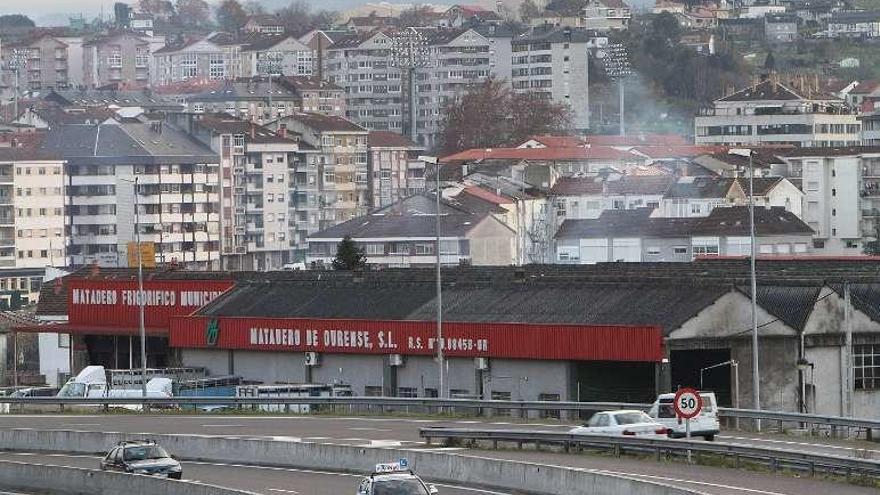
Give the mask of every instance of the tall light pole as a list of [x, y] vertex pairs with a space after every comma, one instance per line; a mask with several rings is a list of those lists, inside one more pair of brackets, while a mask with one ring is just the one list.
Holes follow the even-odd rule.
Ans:
[[624, 98], [624, 80], [631, 72], [627, 49], [623, 43], [609, 43], [606, 48], [603, 60], [604, 69], [608, 77], [618, 82], [619, 96], [619, 134], [625, 137]]
[[[760, 398], [759, 353], [758, 347], [759, 343], [757, 317], [757, 304], [756, 263], [756, 242], [754, 212], [754, 176], [753, 153], [752, 149], [732, 149], [727, 153], [737, 156], [748, 157], [749, 162], [749, 209], [750, 253], [751, 308], [752, 324], [752, 361], [753, 395], [753, 407], [756, 411], [761, 409]], [[760, 432], [762, 422], [757, 418], [756, 427]]]
[[391, 65], [401, 69], [401, 75], [407, 89], [406, 94], [402, 93], [401, 104], [407, 110], [400, 113], [403, 119], [402, 132], [414, 142], [416, 138], [417, 118], [416, 105], [417, 101], [416, 94], [416, 73], [418, 68], [430, 66], [429, 51], [427, 40], [416, 28], [410, 27], [391, 34]]
[[436, 205], [435, 225], [436, 243], [436, 331], [436, 338], [438, 369], [438, 397], [442, 398], [445, 397], [444, 388], [444, 357], [443, 342], [442, 319], [442, 298], [441, 263], [441, 209], [440, 211], [441, 203], [440, 198], [441, 194], [440, 183], [440, 165], [437, 157], [429, 156], [419, 156], [417, 159], [425, 163], [432, 163], [435, 167]]
[[273, 106], [272, 91], [273, 90], [272, 81], [273, 76], [279, 76], [283, 75], [282, 71], [283, 67], [283, 56], [277, 53], [268, 52], [264, 56], [258, 63], [258, 73], [259, 73], [267, 77], [268, 83], [267, 96], [268, 94], [269, 117], [268, 121], [272, 121], [276, 119], [272, 115], [274, 110]]
[[8, 63], [8, 67], [14, 71], [15, 75], [14, 106], [13, 108], [14, 114], [11, 120], [14, 120], [18, 118], [18, 112], [20, 92], [20, 71], [27, 66], [27, 50], [25, 49], [17, 48], [12, 50]]
[[[135, 177], [133, 181], [125, 179], [120, 179], [126, 182], [132, 182], [134, 191], [135, 230], [135, 234], [138, 268], [138, 294], [137, 298], [139, 314], [139, 327], [140, 345], [142, 380], [142, 395], [145, 399], [147, 395], [147, 371], [146, 348], [145, 321], [145, 297], [143, 285], [143, 267], [142, 250], [140, 237], [139, 206], [139, 178]], [[130, 362], [131, 360], [131, 350], [130, 352]]]

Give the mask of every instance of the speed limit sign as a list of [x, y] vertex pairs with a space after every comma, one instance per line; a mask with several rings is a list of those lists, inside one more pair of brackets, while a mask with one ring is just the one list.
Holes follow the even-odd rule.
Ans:
[[690, 419], [699, 415], [703, 406], [702, 399], [696, 390], [689, 388], [682, 388], [677, 391], [674, 400], [674, 409], [677, 415], [683, 419]]

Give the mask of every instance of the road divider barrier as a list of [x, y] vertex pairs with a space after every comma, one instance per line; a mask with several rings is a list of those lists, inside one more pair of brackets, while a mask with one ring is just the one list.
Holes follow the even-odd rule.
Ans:
[[[607, 495], [613, 493], [633, 495], [696, 495], [700, 493], [673, 486], [590, 470], [422, 450], [391, 449], [249, 438], [189, 435], [160, 435], [148, 434], [149, 438], [158, 442], [180, 459], [225, 464], [297, 468], [352, 473], [369, 474], [376, 464], [407, 457], [411, 469], [430, 481], [544, 495]], [[103, 453], [109, 447], [122, 440], [141, 438], [146, 434], [60, 430], [0, 429], [0, 446], [3, 450], [34, 452], [59, 452], [89, 454]], [[358, 482], [352, 481], [352, 493]], [[189, 492], [198, 495], [203, 492]]]
[[[630, 409], [648, 410], [650, 403], [523, 401], [386, 397], [188, 397], [154, 398], [133, 397], [121, 398], [76, 398], [39, 397], [35, 398], [0, 398], [0, 412], [24, 412], [26, 407], [53, 408], [63, 411], [65, 407], [110, 408], [114, 407], [137, 406], [144, 410], [171, 408], [205, 409], [216, 410], [224, 408], [239, 409], [250, 407], [281, 412], [299, 412], [307, 404], [313, 412], [385, 413], [391, 412], [468, 415], [489, 415], [498, 414], [522, 417], [573, 418], [601, 410]], [[760, 420], [766, 425], [776, 425], [776, 429], [781, 432], [789, 429], [826, 430], [837, 436], [849, 437], [862, 432], [867, 439], [871, 440], [875, 431], [880, 432], [880, 419], [842, 417], [838, 416], [775, 411], [726, 408], [718, 408], [718, 417], [723, 420]], [[741, 424], [746, 427], [751, 421], [746, 421]]]
[[0, 461], [0, 488], [59, 495], [117, 495], [121, 494], [152, 495], [257, 495], [252, 492], [228, 489], [208, 484], [166, 479], [143, 475], [137, 475], [80, 468], [9, 461]]
[[880, 461], [876, 460], [816, 453], [714, 442], [658, 438], [643, 438], [628, 436], [602, 436], [540, 431], [430, 427], [420, 429], [420, 436], [430, 443], [439, 441], [454, 442], [474, 442], [491, 443], [495, 449], [501, 444], [515, 444], [520, 448], [527, 444], [540, 448], [544, 446], [555, 446], [568, 452], [581, 449], [596, 449], [609, 451], [618, 456], [624, 453], [653, 453], [659, 461], [665, 456], [688, 457], [689, 452], [712, 455], [730, 459], [737, 468], [745, 461], [765, 463], [772, 471], [786, 469], [807, 472], [814, 476], [817, 472], [847, 476], [880, 476]]

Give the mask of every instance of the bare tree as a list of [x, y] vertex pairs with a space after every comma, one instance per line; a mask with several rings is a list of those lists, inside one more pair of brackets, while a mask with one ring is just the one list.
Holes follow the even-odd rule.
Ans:
[[204, 0], [177, 0], [176, 7], [176, 23], [183, 26], [188, 26], [197, 27], [204, 26], [210, 22], [210, 5]]
[[409, 8], [402, 11], [399, 16], [397, 22], [400, 27], [422, 27], [430, 25], [430, 24], [434, 17], [434, 12], [433, 8], [427, 5], [422, 5], [416, 4]]
[[329, 10], [323, 10], [313, 13], [309, 4], [303, 0], [292, 0], [288, 5], [276, 11], [276, 15], [279, 16], [287, 31], [295, 35], [301, 35], [313, 29], [323, 29], [332, 26], [337, 17], [337, 13]]
[[530, 135], [556, 133], [567, 131], [570, 121], [570, 111], [568, 107], [528, 93], [518, 94], [511, 91], [505, 82], [491, 78], [483, 82], [472, 86], [464, 93], [448, 101], [443, 110], [444, 116], [441, 133], [441, 151], [446, 154], [469, 148], [484, 148], [521, 142]]
[[263, 5], [257, 0], [247, 0], [243, 5], [244, 10], [249, 16], [264, 15], [267, 13]]
[[226, 31], [234, 33], [239, 31], [247, 22], [248, 16], [241, 4], [236, 0], [225, 0], [216, 8], [215, 15], [218, 24]]

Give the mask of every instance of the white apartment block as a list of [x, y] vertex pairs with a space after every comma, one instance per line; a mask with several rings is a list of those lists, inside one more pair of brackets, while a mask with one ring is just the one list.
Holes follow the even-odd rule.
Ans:
[[277, 35], [268, 37], [243, 45], [241, 49], [242, 63], [242, 76], [249, 77], [266, 76], [270, 75], [277, 76], [285, 75], [294, 76], [311, 76], [314, 68], [312, 49], [291, 35]]
[[369, 134], [369, 162], [371, 206], [376, 208], [390, 205], [409, 196], [425, 192], [425, 163], [417, 159], [419, 152], [423, 152], [424, 148], [414, 144], [405, 137], [390, 131], [374, 131]]
[[[486, 25], [474, 29], [417, 28], [427, 47], [424, 64], [415, 71], [415, 121], [414, 141], [429, 148], [434, 145], [442, 118], [439, 111], [447, 100], [462, 92], [468, 85], [483, 81], [491, 75], [507, 80], [510, 76], [510, 34], [498, 26]], [[401, 133], [405, 127], [404, 120], [409, 116], [408, 107], [403, 101], [407, 94], [406, 86], [408, 76], [404, 76], [401, 69], [392, 65], [392, 33], [376, 32], [365, 35], [351, 35], [338, 40], [326, 50], [325, 77], [328, 81], [344, 88], [346, 95], [346, 117], [370, 130], [389, 130]]]
[[582, 20], [581, 25], [588, 29], [607, 31], [608, 30], [623, 30], [627, 29], [631, 18], [631, 8], [622, 0], [590, 0], [582, 10]]
[[311, 113], [298, 113], [268, 124], [267, 127], [278, 132], [294, 133], [300, 136], [301, 142], [315, 149], [316, 153], [310, 153], [295, 167], [293, 181], [292, 202], [294, 234], [294, 247], [306, 249], [308, 236], [312, 233], [365, 214], [371, 208], [368, 157], [368, 130], [344, 118]]
[[695, 119], [695, 142], [699, 145], [717, 145], [744, 146], [760, 144], [788, 144], [804, 147], [851, 146], [860, 144], [860, 124], [856, 114], [850, 111], [843, 100], [822, 95], [808, 96], [775, 81], [766, 80], [715, 101], [712, 108], [703, 109]]
[[152, 84], [160, 86], [187, 81], [202, 81], [219, 80], [240, 77], [242, 73], [242, 67], [241, 44], [234, 41], [224, 34], [214, 34], [206, 37], [188, 39], [183, 43], [175, 45], [168, 45], [152, 53], [155, 69], [151, 73]]
[[[223, 177], [221, 187], [221, 226], [222, 268], [232, 270], [268, 270], [279, 269], [295, 259], [297, 249], [303, 254], [307, 246], [296, 243], [294, 224], [296, 209], [292, 193], [297, 186], [297, 170], [306, 164], [305, 153], [316, 153], [315, 149], [301, 142], [298, 135], [283, 130], [276, 134], [263, 127], [222, 114], [198, 116], [187, 124], [193, 136], [211, 147], [220, 157], [220, 169]], [[309, 233], [318, 231], [317, 221]], [[313, 173], [311, 179], [314, 184], [317, 175]]]
[[67, 199], [67, 221], [70, 229], [66, 264], [79, 266], [95, 263], [101, 266], [128, 266], [127, 246], [139, 236], [142, 243], [154, 243], [156, 263], [176, 263], [192, 268], [219, 267], [219, 192], [218, 157], [208, 148], [198, 144], [188, 136], [160, 123], [126, 123], [113, 122], [97, 125], [60, 125], [46, 135], [45, 150], [58, 154], [66, 161], [65, 188]]
[[588, 49], [592, 37], [585, 31], [566, 27], [548, 32], [525, 35], [512, 41], [511, 81], [514, 91], [535, 94], [548, 99], [555, 103], [568, 105], [572, 111], [572, 123], [576, 129], [583, 130], [589, 128]]
[[862, 254], [865, 242], [877, 238], [876, 231], [880, 216], [880, 147], [854, 147], [850, 148], [805, 148], [781, 152], [780, 157], [786, 164], [774, 166], [774, 171], [789, 178], [800, 186], [804, 193], [803, 206], [803, 219], [814, 231], [814, 248], [829, 254]]
[[64, 189], [63, 160], [51, 154], [47, 154], [30, 147], [0, 147], [0, 268], [43, 268], [54, 265], [63, 266], [65, 262], [66, 228], [64, 209], [65, 201]]

